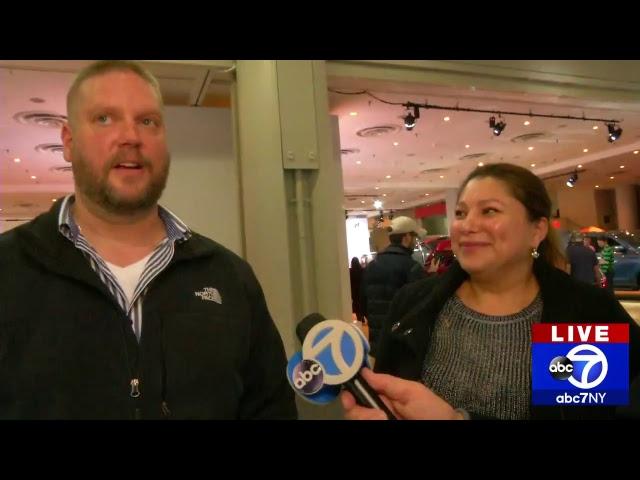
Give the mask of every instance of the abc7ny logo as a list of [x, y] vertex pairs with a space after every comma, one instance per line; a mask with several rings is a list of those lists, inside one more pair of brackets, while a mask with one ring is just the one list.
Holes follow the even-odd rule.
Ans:
[[575, 347], [568, 352], [566, 356], [558, 356], [552, 359], [548, 368], [551, 375], [554, 379], [562, 381], [568, 381], [577, 388], [584, 389], [591, 389], [596, 387], [604, 381], [608, 371], [608, 364], [606, 356], [600, 349], [595, 346], [587, 344], [583, 344]]

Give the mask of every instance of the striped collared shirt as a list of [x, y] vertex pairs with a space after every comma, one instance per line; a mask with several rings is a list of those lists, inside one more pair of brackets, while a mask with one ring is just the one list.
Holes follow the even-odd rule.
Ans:
[[58, 218], [58, 227], [61, 234], [74, 244], [85, 256], [94, 270], [132, 322], [132, 327], [136, 336], [140, 341], [142, 328], [142, 306], [147, 287], [156, 276], [160, 274], [173, 258], [176, 242], [183, 242], [189, 239], [192, 234], [188, 227], [176, 216], [168, 210], [159, 206], [159, 216], [163, 222], [168, 236], [155, 249], [148, 260], [135, 289], [130, 304], [117, 280], [105, 262], [82, 234], [72, 215], [71, 207], [75, 199], [75, 195], [68, 195], [63, 199]]

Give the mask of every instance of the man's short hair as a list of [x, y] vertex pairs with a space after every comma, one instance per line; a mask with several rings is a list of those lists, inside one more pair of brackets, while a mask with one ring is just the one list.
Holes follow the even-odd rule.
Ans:
[[91, 78], [111, 72], [118, 71], [132, 72], [144, 80], [154, 89], [161, 107], [163, 103], [159, 84], [156, 78], [145, 68], [137, 62], [126, 60], [103, 60], [91, 64], [81, 70], [77, 75], [67, 95], [67, 114], [70, 125], [75, 113], [80, 88], [85, 81]]
[[583, 242], [586, 237], [581, 233], [574, 233], [571, 240], [572, 243], [583, 243]]
[[402, 239], [408, 234], [404, 233], [399, 233], [395, 234], [390, 234], [389, 237], [390, 243], [394, 245], [400, 245], [402, 241]]

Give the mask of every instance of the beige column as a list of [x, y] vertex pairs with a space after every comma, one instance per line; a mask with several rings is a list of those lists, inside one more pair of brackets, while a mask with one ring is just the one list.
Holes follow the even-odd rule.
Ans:
[[234, 97], [237, 136], [236, 143], [240, 167], [245, 257], [253, 267], [263, 287], [268, 305], [285, 343], [288, 356], [300, 347], [295, 335], [295, 325], [307, 314], [317, 311], [330, 318], [350, 319], [350, 296], [348, 272], [346, 262], [346, 235], [342, 202], [342, 179], [337, 122], [329, 117], [324, 61], [238, 61], [236, 90]]
[[638, 201], [636, 193], [636, 187], [633, 185], [622, 185], [615, 188], [615, 197], [618, 226], [619, 230], [634, 230], [638, 229]]

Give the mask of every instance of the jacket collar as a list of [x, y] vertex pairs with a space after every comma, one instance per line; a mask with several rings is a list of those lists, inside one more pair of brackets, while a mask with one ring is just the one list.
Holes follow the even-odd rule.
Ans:
[[[15, 229], [15, 233], [19, 238], [23, 251], [46, 269], [93, 286], [111, 298], [111, 294], [95, 273], [82, 253], [59, 231], [58, 220], [62, 202], [55, 203], [50, 210], [30, 222]], [[196, 233], [192, 233], [191, 237], [187, 240], [177, 244], [172, 264], [176, 262], [212, 255], [215, 250], [214, 245]]]
[[425, 340], [429, 336], [438, 314], [449, 297], [454, 294], [461, 284], [468, 278], [468, 274], [461, 268], [458, 262], [454, 261], [446, 272], [440, 276], [424, 282], [417, 294], [418, 302], [403, 315], [391, 328], [391, 334], [400, 338], [417, 354], [421, 356], [428, 346]]
[[106, 287], [100, 280], [82, 253], [59, 231], [58, 220], [62, 202], [59, 201], [47, 212], [39, 216], [31, 222], [19, 227], [15, 231], [23, 251], [36, 262], [48, 270], [74, 279], [94, 287], [111, 297]]
[[413, 250], [400, 245], [391, 244], [383, 251], [379, 254], [394, 254], [411, 255], [413, 252]]
[[[60, 201], [60, 206], [57, 210], [58, 214], [58, 229], [63, 235], [75, 244], [77, 239], [80, 234], [80, 230], [76, 222], [72, 213], [72, 207], [75, 202], [75, 194], [69, 194]], [[170, 211], [162, 206], [158, 205], [158, 214], [164, 226], [167, 237], [171, 243], [187, 241], [193, 233], [190, 230], [183, 221]]]

